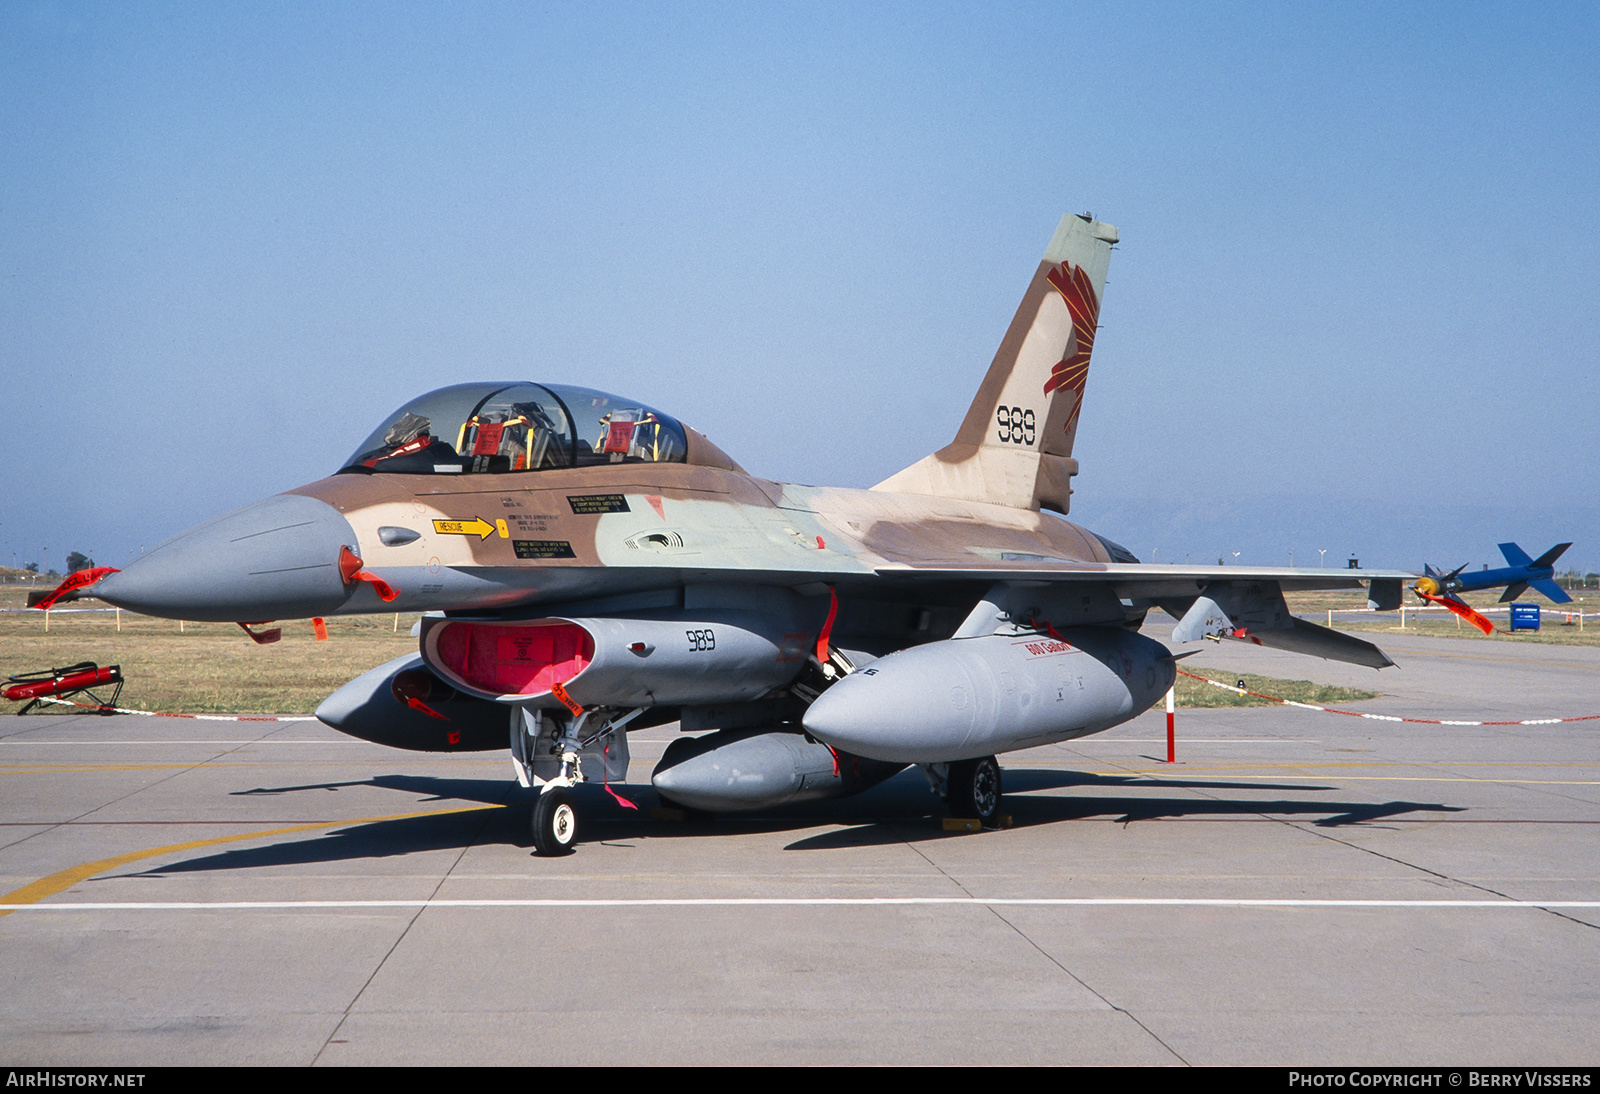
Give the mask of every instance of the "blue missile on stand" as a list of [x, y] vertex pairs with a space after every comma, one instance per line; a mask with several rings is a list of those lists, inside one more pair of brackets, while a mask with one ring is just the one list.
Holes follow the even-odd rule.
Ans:
[[1555, 603], [1568, 603], [1572, 598], [1554, 582], [1554, 562], [1571, 546], [1571, 542], [1555, 545], [1537, 559], [1532, 559], [1515, 543], [1501, 543], [1499, 548], [1508, 563], [1506, 567], [1469, 572], [1464, 565], [1449, 573], [1438, 572], [1430, 565], [1425, 565], [1425, 575], [1415, 582], [1411, 588], [1423, 599], [1440, 605], [1472, 622], [1487, 634], [1494, 628], [1486, 619], [1459, 599], [1458, 593], [1505, 587], [1501, 602], [1513, 601], [1531, 587]]
[[1503, 603], [1514, 600], [1531, 587], [1555, 603], [1568, 603], [1572, 598], [1555, 583], [1553, 564], [1572, 544], [1558, 544], [1536, 559], [1532, 559], [1515, 543], [1501, 543], [1499, 548], [1508, 563], [1506, 567], [1467, 573], [1464, 566], [1444, 575], [1430, 566], [1425, 567], [1426, 576], [1417, 582], [1418, 589], [1434, 596], [1502, 587], [1506, 590], [1500, 599]]

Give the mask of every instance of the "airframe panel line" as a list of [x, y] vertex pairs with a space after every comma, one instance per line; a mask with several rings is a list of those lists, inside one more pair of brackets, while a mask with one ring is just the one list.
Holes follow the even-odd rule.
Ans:
[[1600, 899], [1591, 901], [1342, 899], [1334, 898], [1121, 898], [843, 897], [789, 898], [564, 898], [341, 900], [197, 902], [109, 902], [0, 905], [0, 915], [15, 911], [153, 911], [398, 909], [407, 908], [467, 908], [726, 907], [898, 907], [917, 906], [1140, 907], [1426, 909], [1600, 909]]

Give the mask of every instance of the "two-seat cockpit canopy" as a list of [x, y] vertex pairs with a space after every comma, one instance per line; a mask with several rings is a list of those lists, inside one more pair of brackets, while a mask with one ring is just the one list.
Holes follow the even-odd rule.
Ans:
[[341, 472], [412, 474], [498, 473], [547, 470], [629, 462], [685, 462], [687, 438], [679, 421], [635, 401], [579, 387], [518, 382], [479, 382], [443, 387], [412, 400], [388, 417], [347, 460]]

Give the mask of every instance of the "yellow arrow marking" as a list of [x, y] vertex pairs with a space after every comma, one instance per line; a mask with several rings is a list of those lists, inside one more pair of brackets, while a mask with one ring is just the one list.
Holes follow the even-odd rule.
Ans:
[[135, 851], [83, 864], [49, 875], [0, 898], [0, 917], [11, 913], [5, 907], [23, 904], [32, 904], [66, 890], [83, 881], [122, 865], [145, 859], [227, 843], [295, 833], [355, 825], [503, 808], [500, 803], [443, 810], [436, 810], [300, 825], [192, 841]]
[[471, 521], [442, 520], [436, 519], [432, 521], [435, 533], [444, 534], [476, 535], [482, 540], [495, 533], [496, 529], [494, 525], [484, 520], [480, 516]]

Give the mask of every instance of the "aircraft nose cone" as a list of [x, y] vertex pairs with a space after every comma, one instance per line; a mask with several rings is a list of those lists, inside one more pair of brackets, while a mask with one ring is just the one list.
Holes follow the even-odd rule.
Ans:
[[96, 596], [119, 607], [151, 615], [200, 621], [260, 621], [330, 614], [347, 600], [352, 588], [345, 585], [338, 566], [341, 545], [359, 549], [354, 531], [337, 509], [313, 497], [281, 494], [208, 521], [165, 541], [121, 571], [103, 578], [93, 589]]

